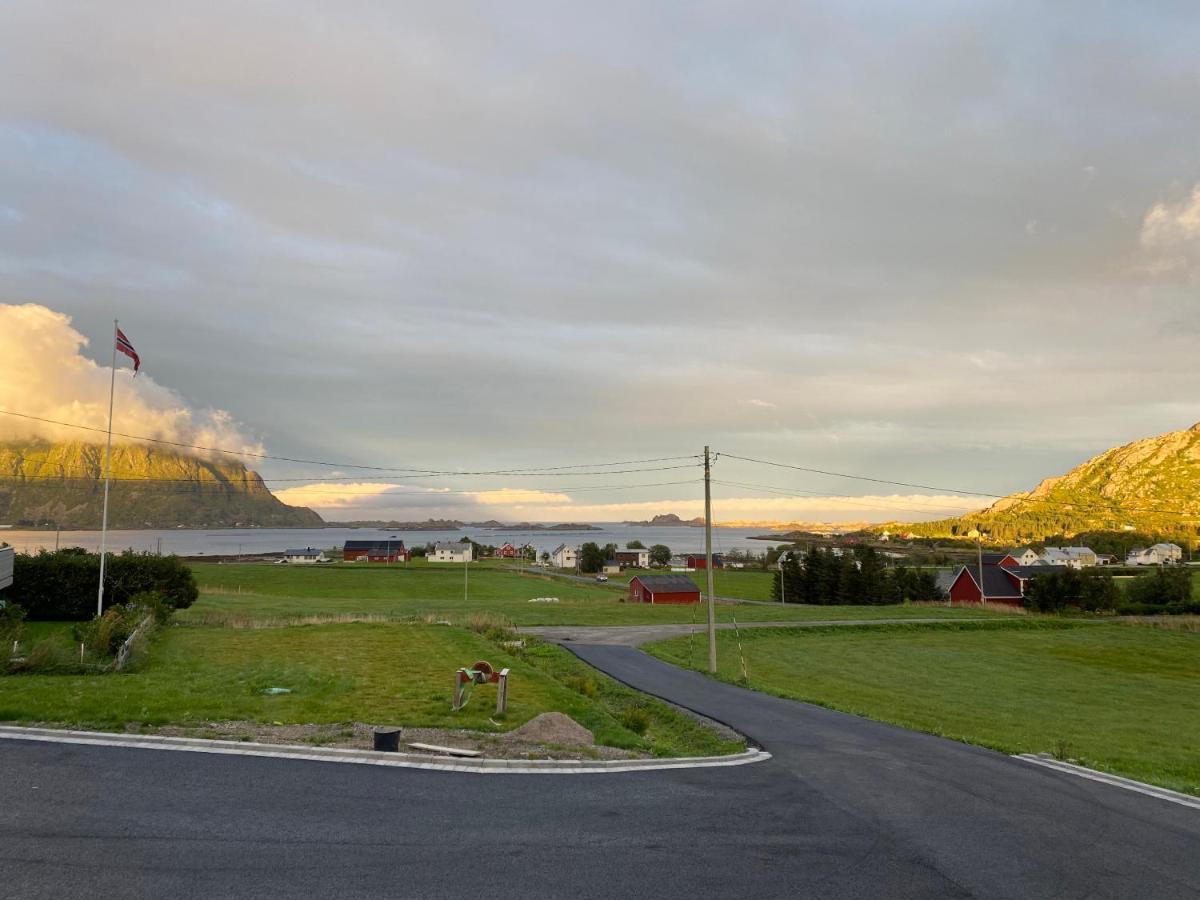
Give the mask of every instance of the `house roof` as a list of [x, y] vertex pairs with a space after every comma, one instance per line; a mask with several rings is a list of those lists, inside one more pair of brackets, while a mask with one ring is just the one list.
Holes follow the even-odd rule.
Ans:
[[1168, 550], [1172, 551], [1177, 550], [1182, 550], [1182, 548], [1173, 543], [1157, 543], [1150, 549], [1164, 550]]
[[435, 551], [460, 552], [467, 548], [471, 548], [470, 544], [459, 542], [435, 542], [434, 547]]
[[982, 561], [985, 566], [998, 566], [1000, 562], [1010, 555], [1006, 552], [996, 553], [982, 553]]
[[563, 544], [561, 544], [552, 551], [552, 555], [557, 555], [567, 550], [572, 550], [575, 548], [568, 548], [564, 542]]
[[317, 556], [321, 555], [323, 551], [317, 549], [311, 548], [295, 549], [291, 549], [285, 550], [284, 555], [287, 556]]
[[658, 575], [636, 576], [631, 582], [636, 581], [652, 593], [669, 593], [692, 592], [699, 593], [699, 589], [695, 583], [685, 575], [679, 574], [669, 574], [667, 575]]
[[403, 540], [396, 540], [380, 539], [378, 540], [347, 540], [344, 544], [344, 550], [351, 551], [355, 550], [378, 551], [389, 553], [405, 549]]
[[[1002, 568], [994, 565], [990, 566], [985, 564], [983, 568], [983, 593], [988, 598], [1021, 598], [1022, 594], [1019, 589], [1008, 576], [1007, 572], [1015, 572], [1016, 570]], [[965, 572], [978, 588], [980, 584], [979, 567], [975, 566], [964, 566], [960, 573]]]

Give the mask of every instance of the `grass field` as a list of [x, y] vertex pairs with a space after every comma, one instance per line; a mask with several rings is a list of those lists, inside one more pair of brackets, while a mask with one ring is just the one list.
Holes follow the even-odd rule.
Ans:
[[[758, 601], [772, 601], [773, 572], [761, 570], [747, 570], [717, 569], [713, 571], [715, 596]], [[624, 588], [629, 582], [631, 578], [639, 574], [660, 574], [654, 571], [626, 570], [620, 574], [609, 576], [610, 584]], [[694, 571], [685, 573], [703, 592], [707, 590], [706, 571]]]
[[[233, 721], [286, 724], [364, 723], [500, 731], [515, 727], [544, 710], [562, 711], [593, 731], [599, 743], [667, 755], [703, 755], [736, 751], [741, 744], [721, 739], [677, 711], [598, 675], [561, 649], [536, 642], [514, 656], [472, 631], [453, 627], [393, 624], [349, 624], [257, 629], [170, 626], [159, 633], [147, 660], [130, 673], [97, 676], [23, 675], [0, 678], [0, 720], [115, 730], [162, 725], [204, 725], [210, 722]], [[511, 669], [508, 713], [495, 724], [495, 686], [477, 685], [465, 710], [451, 711], [453, 671], [480, 659]], [[643, 737], [623, 727], [618, 715], [633, 705], [647, 710], [650, 725]], [[591, 681], [592, 697], [570, 687], [571, 679]], [[265, 688], [284, 687], [291, 693], [267, 695]]]
[[[462, 568], [338, 565], [323, 567], [292, 567], [263, 564], [197, 564], [192, 567], [203, 592], [199, 601], [179, 616], [182, 622], [218, 624], [244, 619], [294, 619], [310, 616], [373, 616], [402, 619], [420, 617], [462, 622], [472, 615], [484, 614], [503, 618], [516, 625], [606, 625], [687, 622], [704, 618], [701, 606], [660, 606], [620, 603], [626, 586], [611, 581], [608, 586], [577, 583], [538, 574], [521, 574], [491, 565], [470, 571], [468, 598], [464, 598]], [[974, 617], [993, 614], [972, 609], [931, 606], [860, 606], [732, 605], [717, 606], [718, 620], [758, 621], [926, 617]], [[535, 597], [558, 597], [559, 603], [529, 603]]]
[[[1009, 752], [1050, 752], [1083, 764], [1193, 794], [1200, 793], [1200, 634], [1115, 624], [1064, 624], [1034, 621], [962, 628], [953, 624], [836, 629], [742, 631], [741, 638], [752, 687], [786, 697], [813, 702], [895, 724]], [[719, 678], [738, 683], [742, 675], [733, 634], [720, 633]], [[687, 640], [677, 639], [649, 646], [648, 651], [668, 662], [688, 666]]]

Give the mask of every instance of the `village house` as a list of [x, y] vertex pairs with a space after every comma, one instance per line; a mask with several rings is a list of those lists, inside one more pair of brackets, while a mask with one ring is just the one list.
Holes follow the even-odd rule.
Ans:
[[1008, 555], [1012, 557], [1019, 566], [1033, 566], [1039, 564], [1040, 558], [1036, 551], [1028, 547], [1022, 549], [1010, 551]]
[[1077, 547], [1048, 547], [1044, 548], [1041, 558], [1052, 566], [1065, 567], [1079, 569], [1097, 565], [1097, 555], [1089, 548], [1081, 546]]
[[620, 574], [621, 570], [620, 564], [614, 559], [604, 560], [601, 570], [601, 574], [609, 575]]
[[627, 602], [634, 603], [669, 604], [684, 604], [699, 603], [701, 598], [699, 589], [691, 579], [683, 575], [638, 575], [630, 580]]
[[349, 540], [344, 543], [343, 552], [343, 562], [349, 562], [387, 563], [408, 562], [411, 558], [411, 552], [405, 546], [402, 540], [385, 539], [381, 540]]
[[614, 557], [619, 565], [636, 568], [649, 568], [649, 549], [628, 549], [616, 551]]
[[427, 561], [433, 563], [463, 563], [473, 561], [473, 545], [469, 542], [438, 542], [433, 545], [433, 550], [427, 554]]
[[284, 551], [283, 560], [289, 564], [312, 564], [329, 562], [323, 551], [312, 548], [304, 548], [302, 549], [289, 549]]
[[1182, 548], [1172, 543], [1158, 543], [1149, 548], [1135, 548], [1129, 551], [1125, 563], [1132, 566], [1155, 565], [1167, 565], [1178, 564], [1182, 559]]
[[[1010, 565], [988, 564], [986, 560], [981, 570], [977, 564], [962, 567], [950, 583], [947, 593], [952, 604], [969, 605], [984, 602], [1005, 604], [1018, 607], [1024, 605], [1024, 590], [1030, 580], [1051, 571], [1051, 567], [1045, 565], [1028, 567]], [[1005, 559], [1012, 559], [1005, 554]]]
[[574, 547], [570, 547], [565, 544], [561, 544], [550, 553], [550, 562], [552, 566], [565, 569], [572, 569], [576, 568], [578, 559], [578, 550]]
[[507, 542], [494, 550], [493, 556], [499, 558], [516, 558], [519, 554], [517, 548], [512, 544]]
[[[689, 554], [686, 558], [686, 567], [690, 569], [697, 569], [702, 570], [707, 568], [707, 562], [706, 555], [702, 553], [700, 554]], [[722, 555], [718, 553], [712, 554], [713, 564], [713, 569], [720, 569], [724, 568], [724, 563]]]

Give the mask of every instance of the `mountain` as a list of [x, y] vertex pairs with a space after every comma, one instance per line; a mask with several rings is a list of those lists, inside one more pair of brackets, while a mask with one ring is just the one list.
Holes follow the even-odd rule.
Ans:
[[930, 537], [963, 536], [974, 528], [986, 533], [996, 542], [1036, 541], [1052, 535], [1073, 535], [1089, 531], [1132, 531], [1191, 539], [1200, 531], [1200, 423], [1188, 429], [1144, 439], [1103, 452], [1061, 476], [1044, 479], [1033, 491], [1008, 495], [981, 511], [953, 519], [888, 527]]
[[[108, 519], [110, 528], [231, 527], [235, 525], [265, 527], [322, 527], [324, 521], [310, 509], [283, 504], [270, 492], [259, 475], [234, 459], [197, 457], [146, 445], [114, 445]], [[66, 528], [94, 529], [100, 526], [103, 500], [103, 447], [88, 443], [0, 442], [0, 523], [22, 526], [56, 525]]]
[[621, 523], [628, 526], [659, 527], [665, 526], [676, 527], [704, 526], [704, 520], [701, 516], [690, 520], [684, 520], [674, 514], [660, 514], [647, 521], [628, 521]]

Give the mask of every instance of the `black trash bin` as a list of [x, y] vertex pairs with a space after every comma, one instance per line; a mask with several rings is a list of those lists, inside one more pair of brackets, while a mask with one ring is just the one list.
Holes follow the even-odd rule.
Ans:
[[374, 731], [374, 750], [386, 752], [399, 752], [400, 728], [376, 728]]

